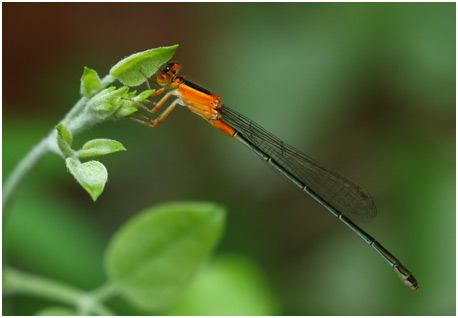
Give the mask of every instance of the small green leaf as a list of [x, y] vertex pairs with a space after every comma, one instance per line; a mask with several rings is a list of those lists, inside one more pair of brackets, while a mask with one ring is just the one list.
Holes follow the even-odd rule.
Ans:
[[61, 124], [60, 124], [56, 126], [56, 128], [60, 137], [70, 146], [72, 142], [72, 136], [71, 134], [65, 126]]
[[159, 67], [170, 59], [175, 54], [178, 44], [173, 46], [156, 48], [133, 54], [125, 58], [112, 67], [109, 74], [115, 77], [125, 85], [130, 86], [137, 86], [145, 82], [145, 76], [148, 78], [158, 71]]
[[95, 139], [85, 143], [81, 149], [77, 153], [78, 158], [84, 158], [104, 155], [120, 151], [126, 151], [126, 148], [119, 142], [114, 140], [106, 139]]
[[113, 86], [102, 91], [89, 100], [87, 105], [88, 109], [92, 114], [98, 116], [99, 120], [103, 120], [113, 115], [121, 106], [125, 104], [125, 100], [123, 98], [128, 98], [128, 92], [129, 88], [126, 86], [124, 86], [116, 90]]
[[117, 290], [136, 306], [146, 309], [159, 309], [168, 305], [179, 297], [199, 267], [208, 257], [220, 238], [224, 227], [225, 213], [221, 207], [210, 203], [190, 203], [167, 204], [148, 209], [136, 216], [117, 232], [111, 241], [106, 253], [105, 264], [109, 280], [116, 286]]
[[132, 98], [136, 96], [136, 90], [135, 90], [133, 91], [132, 91], [127, 94], [127, 98]]
[[136, 107], [130, 105], [126, 105], [119, 108], [114, 115], [115, 118], [120, 118], [128, 116], [134, 113], [138, 110]]
[[150, 90], [146, 90], [141, 93], [132, 99], [138, 102], [139, 102], [143, 101], [152, 95], [155, 91], [156, 90], [152, 89]]
[[77, 312], [72, 309], [65, 307], [49, 307], [42, 309], [34, 314], [37, 316], [79, 316]]
[[103, 191], [108, 176], [107, 171], [104, 165], [97, 161], [91, 161], [83, 163], [83, 164], [76, 160], [72, 158], [66, 158], [66, 165], [70, 172], [80, 184], [91, 196], [94, 201], [98, 198]]
[[100, 79], [96, 71], [86, 67], [85, 66], [84, 71], [81, 80], [80, 92], [82, 96], [90, 97], [99, 90], [102, 86]]
[[70, 132], [64, 125], [60, 124], [56, 126], [57, 134], [57, 143], [62, 153], [65, 157], [70, 157], [74, 155], [74, 153], [71, 147], [72, 140], [72, 136]]

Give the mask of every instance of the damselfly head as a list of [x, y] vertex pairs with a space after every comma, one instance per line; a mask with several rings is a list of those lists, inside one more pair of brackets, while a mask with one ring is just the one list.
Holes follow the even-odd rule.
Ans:
[[181, 65], [177, 63], [171, 62], [166, 65], [162, 71], [163, 72], [168, 74], [171, 76], [175, 76], [180, 71], [181, 67]]
[[166, 86], [170, 84], [171, 82], [172, 77], [167, 73], [163, 72], [159, 72], [157, 76], [157, 83], [161, 86]]
[[157, 80], [158, 84], [162, 86], [166, 86], [170, 84], [175, 76], [176, 76], [181, 68], [181, 65], [177, 63], [169, 63], [158, 73], [157, 78]]

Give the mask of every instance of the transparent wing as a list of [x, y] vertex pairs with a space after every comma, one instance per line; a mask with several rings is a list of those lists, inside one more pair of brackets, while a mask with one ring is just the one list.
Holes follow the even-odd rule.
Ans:
[[224, 105], [222, 106], [222, 119], [238, 131], [244, 137], [279, 164], [334, 208], [351, 219], [361, 221], [368, 221], [374, 218], [377, 213], [374, 202], [370, 195], [359, 186], [353, 183], [342, 176], [324, 167], [319, 163], [304, 154], [298, 150], [282, 141], [245, 116]]

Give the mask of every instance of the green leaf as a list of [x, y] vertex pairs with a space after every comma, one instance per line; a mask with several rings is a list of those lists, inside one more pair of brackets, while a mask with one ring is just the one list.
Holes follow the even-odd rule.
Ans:
[[114, 115], [115, 118], [120, 118], [128, 116], [134, 113], [138, 110], [136, 107], [129, 105], [124, 105], [118, 109]]
[[71, 134], [65, 126], [61, 124], [60, 124], [56, 126], [56, 128], [59, 134], [64, 141], [70, 146], [72, 142], [72, 136]]
[[81, 149], [77, 153], [78, 158], [84, 158], [104, 155], [120, 151], [126, 151], [126, 148], [119, 142], [114, 140], [106, 139], [95, 139], [85, 143]]
[[170, 59], [175, 54], [178, 44], [173, 46], [156, 48], [133, 54], [125, 58], [112, 67], [109, 74], [115, 77], [125, 85], [130, 86], [137, 86], [145, 82], [145, 76], [148, 78], [158, 71], [159, 67]]
[[155, 91], [156, 90], [152, 89], [150, 90], [146, 90], [141, 93], [132, 99], [138, 102], [139, 102], [143, 101], [152, 95]]
[[224, 225], [225, 212], [220, 206], [210, 203], [198, 203], [188, 202], [167, 204], [148, 209], [136, 216], [117, 232], [111, 241], [106, 253], [105, 263], [108, 276], [119, 292], [135, 305], [141, 308], [150, 310], [163, 308], [175, 300], [182, 292], [200, 266], [208, 257], [221, 237]]
[[65, 307], [49, 307], [42, 309], [34, 314], [37, 316], [78, 316], [78, 313], [72, 309]]
[[82, 96], [90, 97], [99, 90], [102, 86], [100, 79], [96, 71], [86, 67], [85, 66], [84, 71], [81, 80], [80, 92]]
[[87, 106], [88, 110], [100, 120], [104, 120], [111, 116], [126, 102], [123, 98], [128, 98], [128, 92], [129, 88], [126, 86], [124, 86], [116, 90], [113, 86], [102, 91], [89, 100]]
[[64, 125], [60, 124], [56, 126], [57, 134], [57, 143], [62, 153], [65, 157], [70, 157], [74, 155], [74, 153], [71, 147], [72, 140], [72, 136], [70, 132]]
[[248, 258], [237, 255], [223, 255], [211, 262], [200, 271], [183, 296], [171, 309], [160, 315], [181, 316], [270, 316], [278, 314], [278, 300], [274, 297], [260, 268]]
[[125, 117], [130, 115], [138, 110], [138, 104], [137, 104], [132, 101], [141, 102], [143, 101], [152, 95], [155, 91], [153, 88], [152, 90], [148, 90], [144, 91], [138, 95], [136, 97], [135, 95], [135, 91], [133, 95], [132, 92], [129, 93], [127, 99], [124, 99], [124, 103], [120, 106], [114, 115], [115, 118]]
[[133, 91], [132, 91], [127, 94], [127, 98], [132, 98], [136, 96], [136, 90], [135, 90]]
[[80, 184], [91, 196], [94, 201], [98, 198], [103, 191], [108, 176], [107, 171], [104, 165], [97, 161], [90, 161], [82, 164], [79, 161], [72, 158], [66, 158], [66, 165], [70, 172]]

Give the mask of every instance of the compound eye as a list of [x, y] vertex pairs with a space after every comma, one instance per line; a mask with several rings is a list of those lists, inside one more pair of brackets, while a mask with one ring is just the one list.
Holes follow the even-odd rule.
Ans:
[[181, 66], [179, 64], [175, 63], [174, 63], [172, 67], [171, 65], [171, 73], [174, 75], [178, 74], [179, 70], [180, 72]]
[[169, 74], [162, 72], [157, 75], [157, 83], [162, 86], [166, 86], [167, 85], [171, 82], [171, 78]]
[[163, 68], [162, 72], [169, 72], [171, 68], [172, 68], [175, 63], [169, 63]]

